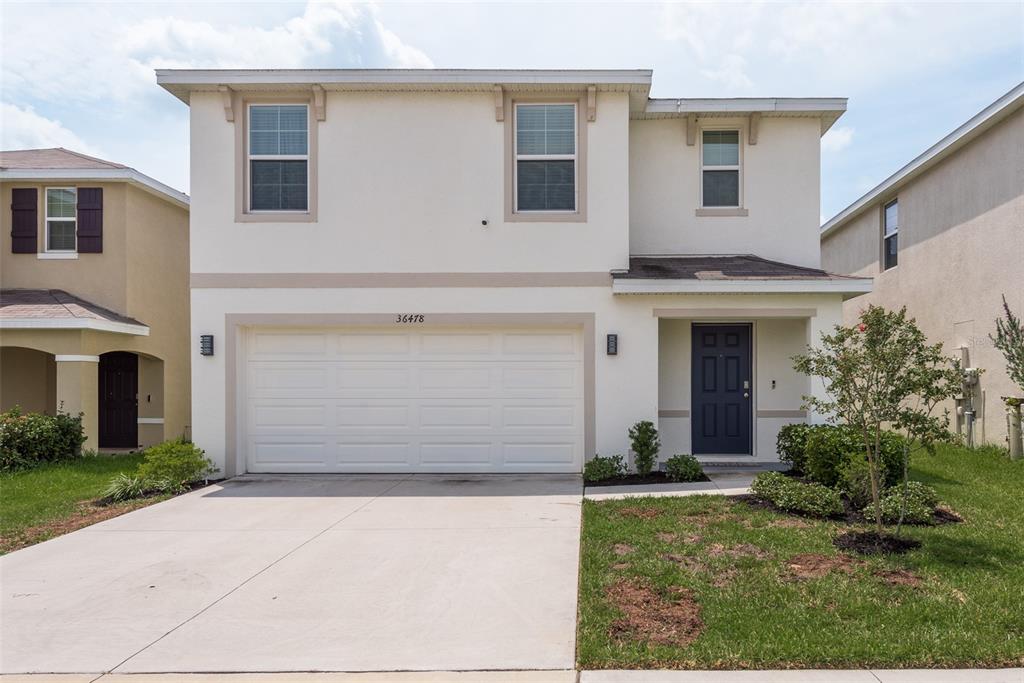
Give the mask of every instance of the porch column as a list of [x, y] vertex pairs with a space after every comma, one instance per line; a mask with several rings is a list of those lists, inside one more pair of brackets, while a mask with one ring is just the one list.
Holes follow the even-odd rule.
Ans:
[[56, 399], [58, 408], [72, 415], [83, 413], [82, 420], [83, 428], [86, 439], [83, 448], [98, 449], [98, 370], [99, 356], [81, 355], [56, 355]]
[[[833, 304], [819, 305], [816, 310], [816, 314], [810, 317], [807, 324], [808, 334], [808, 345], [814, 348], [821, 348], [821, 334], [831, 332], [835, 326], [841, 324], [843, 319], [842, 312], [842, 300]], [[810, 395], [816, 398], [823, 399], [827, 397], [825, 383], [820, 377], [811, 377], [810, 382]], [[808, 422], [815, 424], [826, 422], [826, 416], [820, 414], [815, 411], [808, 411]]]

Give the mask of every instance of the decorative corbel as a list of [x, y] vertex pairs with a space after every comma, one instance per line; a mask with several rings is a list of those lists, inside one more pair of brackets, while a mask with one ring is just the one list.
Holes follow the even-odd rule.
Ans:
[[757, 144], [759, 128], [759, 124], [761, 116], [760, 112], [752, 112], [749, 117], [748, 144], [753, 145]]
[[312, 87], [313, 99], [313, 105], [315, 116], [318, 121], [324, 121], [326, 117], [325, 92], [322, 86], [318, 84], [314, 84]]
[[686, 118], [686, 144], [689, 146], [694, 146], [696, 141], [697, 125], [697, 116], [693, 113], [689, 113]]
[[505, 101], [503, 89], [501, 86], [495, 85], [494, 91], [495, 121], [500, 122], [505, 121]]
[[590, 85], [587, 89], [587, 120], [591, 122], [596, 121], [596, 86]]
[[229, 122], [234, 122], [235, 118], [234, 103], [233, 92], [229, 87], [222, 85], [217, 87], [222, 96], [222, 103], [224, 110], [225, 119]]

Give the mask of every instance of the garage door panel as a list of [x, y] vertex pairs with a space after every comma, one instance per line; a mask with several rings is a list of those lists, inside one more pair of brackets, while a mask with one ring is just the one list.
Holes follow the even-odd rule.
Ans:
[[578, 331], [554, 329], [537, 330], [451, 329], [390, 330], [325, 328], [293, 330], [257, 330], [248, 344], [245, 423], [250, 471], [281, 472], [502, 472], [574, 472], [582, 466], [584, 419], [582, 342]]

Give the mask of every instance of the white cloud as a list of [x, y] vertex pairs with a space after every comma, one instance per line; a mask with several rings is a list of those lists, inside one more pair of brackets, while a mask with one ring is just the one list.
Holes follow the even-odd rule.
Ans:
[[703, 75], [711, 80], [720, 82], [732, 89], [739, 90], [750, 88], [753, 84], [751, 80], [746, 73], [746, 59], [740, 55], [728, 54], [723, 57], [718, 68], [700, 70]]
[[854, 128], [847, 126], [834, 126], [821, 138], [821, 151], [827, 153], [837, 153], [849, 146], [852, 142], [854, 134]]
[[62, 147], [87, 154], [98, 155], [98, 151], [58, 121], [49, 119], [36, 113], [31, 107], [22, 107], [0, 102], [0, 149], [10, 150], [17, 149], [32, 149]]

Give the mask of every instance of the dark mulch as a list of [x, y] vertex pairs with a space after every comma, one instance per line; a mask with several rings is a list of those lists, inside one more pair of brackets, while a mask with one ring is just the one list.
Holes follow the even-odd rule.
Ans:
[[648, 582], [638, 579], [621, 579], [606, 588], [606, 597], [623, 615], [610, 624], [609, 635], [617, 641], [639, 640], [654, 644], [683, 647], [691, 643], [702, 632], [704, 625], [700, 615], [702, 609], [688, 589], [671, 587], [667, 595], [661, 595]]
[[849, 531], [835, 537], [832, 544], [841, 550], [850, 551], [865, 555], [902, 554], [921, 546], [921, 542], [915, 539], [904, 537], [898, 537], [886, 534], [881, 535], [873, 531], [863, 532]]
[[[594, 482], [585, 482], [586, 487], [626, 486], [631, 485], [663, 484], [678, 483], [669, 478], [665, 472], [652, 472], [644, 477], [637, 474], [630, 474], [620, 477]], [[694, 481], [711, 481], [705, 474], [699, 479]]]

